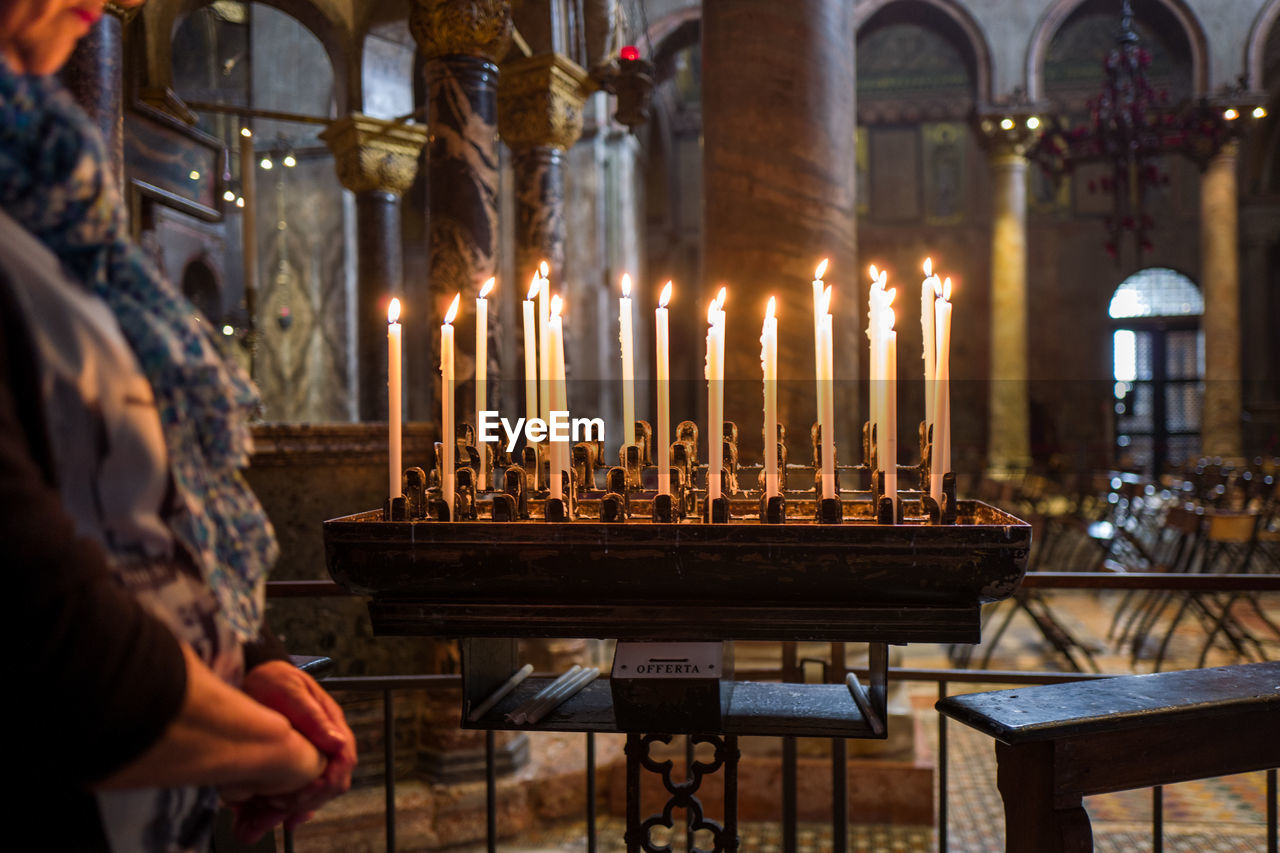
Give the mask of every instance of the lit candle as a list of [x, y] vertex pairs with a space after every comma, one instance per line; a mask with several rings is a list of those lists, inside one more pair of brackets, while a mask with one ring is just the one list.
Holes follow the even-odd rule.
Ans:
[[941, 501], [943, 475], [951, 470], [950, 406], [949, 389], [949, 351], [951, 335], [951, 305], [950, 300], [952, 285], [949, 276], [936, 292], [938, 297], [934, 302], [936, 353], [934, 391], [934, 455], [931, 470], [930, 494], [936, 500]]
[[926, 257], [923, 265], [924, 277], [921, 292], [921, 316], [923, 351], [925, 392], [925, 418], [926, 428], [934, 422], [933, 409], [933, 383], [935, 368], [935, 350], [936, 344], [934, 330], [935, 322], [934, 315], [935, 281], [931, 258]]
[[821, 307], [822, 315], [819, 330], [819, 386], [818, 411], [820, 428], [823, 498], [835, 498], [834, 395], [833, 324], [830, 308], [832, 290], [829, 285], [824, 291]]
[[[881, 407], [883, 374], [881, 365], [882, 347], [880, 328], [883, 311], [883, 298], [887, 274], [872, 264], [869, 270], [873, 282], [869, 296], [868, 326], [867, 333], [870, 342], [869, 351], [869, 377], [871, 389], [869, 396], [869, 413], [868, 420], [877, 436], [882, 428], [880, 411]], [[871, 463], [875, 469], [882, 468], [882, 456], [877, 442], [877, 455]]]
[[392, 298], [388, 310], [388, 400], [389, 444], [389, 497], [394, 498], [403, 496], [402, 485], [402, 325], [399, 320], [401, 308], [399, 298]]
[[777, 371], [778, 329], [775, 297], [769, 297], [760, 340], [762, 345], [761, 356], [763, 377], [764, 409], [764, 464], [766, 497], [777, 496], [779, 489], [776, 445], [778, 416], [777, 399]]
[[[556, 411], [567, 411], [567, 401], [562, 316], [561, 318], [562, 300], [558, 294], [551, 297], [549, 308], [549, 326], [551, 370], [550, 396], [549, 405]], [[566, 470], [568, 453], [567, 442], [559, 441], [549, 441], [550, 455], [551, 498], [564, 499], [562, 472]]]
[[[476, 358], [476, 415], [475, 424], [477, 444], [483, 454], [483, 445], [479, 440], [479, 432], [481, 420], [481, 414], [487, 407], [487, 297], [497, 281], [491, 276], [483, 285], [476, 300], [476, 342], [475, 346]], [[488, 488], [487, 476], [483, 462], [478, 473], [478, 488], [484, 489]]]
[[634, 353], [632, 329], [632, 301], [630, 297], [632, 282], [630, 275], [625, 273], [621, 277], [622, 295], [619, 302], [619, 317], [620, 333], [619, 338], [621, 349], [623, 393], [623, 446], [635, 444], [634, 365]]
[[897, 418], [896, 395], [896, 342], [897, 334], [894, 328], [895, 317], [891, 305], [894, 291], [890, 290], [886, 292], [881, 325], [882, 347], [883, 392], [881, 403], [881, 415], [883, 430], [879, 444], [883, 450], [883, 462], [885, 493], [893, 502], [895, 521], [898, 501], [897, 488]]
[[460, 293], [455, 296], [448, 310], [441, 328], [442, 419], [441, 437], [443, 450], [442, 469], [442, 493], [449, 510], [449, 519], [453, 520], [455, 489], [455, 439], [454, 408], [455, 378], [454, 355], [454, 330], [452, 324], [458, 312], [460, 301]]
[[539, 412], [538, 361], [538, 342], [535, 317], [536, 305], [535, 301], [540, 291], [541, 277], [535, 272], [530, 289], [523, 303], [523, 319], [524, 341], [526, 421], [530, 421], [537, 417]]
[[[824, 292], [824, 286], [823, 277], [828, 267], [829, 259], [823, 259], [816, 268], [814, 278], [812, 282], [814, 322], [815, 358], [815, 377], [820, 372], [821, 366], [820, 328], [822, 321], [823, 311], [821, 306]], [[821, 394], [821, 388], [819, 384], [819, 394]], [[819, 376], [818, 383], [822, 382]]]
[[539, 266], [540, 278], [538, 295], [539, 307], [539, 339], [540, 412], [543, 422], [550, 422], [550, 382], [551, 360], [550, 343], [548, 338], [550, 309], [549, 278], [549, 266], [544, 260]]
[[656, 345], [657, 431], [655, 442], [656, 463], [658, 468], [658, 494], [670, 494], [669, 477], [670, 473], [669, 450], [670, 424], [669, 375], [669, 330], [668, 305], [672, 295], [673, 284], [669, 280], [662, 290], [655, 314]]
[[707, 338], [707, 351], [705, 375], [708, 381], [708, 501], [721, 497], [722, 443], [723, 421], [723, 374], [725, 314], [721, 308], [726, 297], [726, 290], [723, 286], [709, 307], [708, 314], [709, 331]]

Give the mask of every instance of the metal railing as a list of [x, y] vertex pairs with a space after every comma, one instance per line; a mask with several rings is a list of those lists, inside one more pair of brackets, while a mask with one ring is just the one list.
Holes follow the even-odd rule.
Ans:
[[[1172, 575], [1160, 573], [1118, 573], [1029, 572], [1023, 579], [1023, 588], [1118, 590], [1146, 589], [1195, 593], [1280, 591], [1280, 575], [1234, 574], [1212, 575]], [[460, 688], [462, 679], [456, 675], [330, 677], [323, 681], [328, 690], [381, 693], [383, 700], [385, 819], [386, 850], [394, 852], [396, 843], [394, 693], [401, 690], [436, 690]], [[935, 683], [939, 700], [946, 697], [952, 684], [1013, 685], [1038, 685], [1114, 677], [1118, 675], [1065, 672], [889, 667], [890, 683]], [[782, 664], [778, 669], [737, 670], [738, 680], [800, 681], [806, 664], [820, 664], [826, 680], [842, 682], [849, 671], [865, 678], [870, 673], [858, 667], [831, 667], [825, 659], [796, 660], [794, 644], [784, 644]], [[843, 739], [832, 739], [832, 811], [833, 853], [847, 852], [848, 829], [846, 745]], [[792, 853], [798, 849], [796, 755], [793, 738], [784, 738], [782, 777], [782, 850]], [[947, 719], [937, 714], [938, 764], [936, 831], [939, 853], [946, 853], [948, 845], [949, 769]], [[488, 851], [497, 851], [497, 778], [493, 731], [485, 732], [486, 832]], [[597, 850], [596, 773], [595, 734], [585, 733], [586, 769], [585, 821], [589, 853]], [[269, 598], [308, 598], [353, 595], [330, 581], [279, 581], [268, 583]], [[1278, 853], [1277, 769], [1266, 770], [1266, 828], [1268, 853]], [[1163, 850], [1163, 788], [1152, 788], [1152, 850], [1158, 853]], [[831, 643], [832, 660], [843, 660], [844, 644]], [[284, 835], [285, 851], [295, 849], [291, 832]]]

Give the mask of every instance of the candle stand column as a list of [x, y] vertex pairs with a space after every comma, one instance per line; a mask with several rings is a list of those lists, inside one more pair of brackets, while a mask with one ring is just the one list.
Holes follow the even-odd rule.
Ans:
[[498, 115], [501, 138], [512, 151], [515, 181], [516, 223], [516, 287], [511, 291], [520, 297], [541, 261], [546, 261], [550, 269], [549, 278], [556, 283], [564, 280], [565, 228], [563, 155], [580, 137], [583, 127], [583, 105], [593, 87], [586, 71], [561, 53], [546, 53], [520, 59], [502, 66], [498, 97]]
[[1023, 116], [983, 117], [978, 126], [987, 148], [992, 172], [991, 292], [987, 461], [987, 470], [998, 476], [1017, 472], [1030, 466], [1030, 416], [1028, 379], [1027, 312], [1027, 153], [1037, 137]]
[[1239, 254], [1237, 187], [1237, 164], [1238, 142], [1230, 139], [1209, 162], [1201, 178], [1201, 273], [1204, 302], [1204, 385], [1201, 453], [1207, 456], [1238, 457], [1242, 455], [1241, 418], [1242, 411], [1240, 319]]
[[[505, 56], [511, 42], [512, 26], [510, 4], [504, 0], [414, 0], [409, 21], [411, 34], [426, 59], [424, 75], [428, 94], [429, 280], [431, 304], [416, 306], [419, 316], [441, 317], [455, 293], [461, 293], [464, 304], [472, 304], [484, 281], [495, 274], [497, 265], [499, 168], [497, 118], [498, 61]], [[459, 386], [458, 411], [473, 411], [473, 401], [464, 398], [473, 375], [474, 351], [459, 352], [456, 378]], [[425, 327], [432, 337], [424, 351], [439, 352], [438, 327], [428, 322]], [[411, 413], [412, 417], [432, 418], [439, 409], [438, 389], [428, 412]], [[500, 347], [490, 346], [490, 375], [502, 375], [501, 366], [493, 363]], [[489, 324], [489, 341], [501, 340], [504, 330], [499, 322]]]
[[[412, 185], [426, 137], [426, 127], [381, 120], [353, 113], [332, 123], [322, 136], [334, 154], [336, 173], [343, 186], [355, 194], [357, 222], [357, 280], [356, 341], [358, 410], [360, 421], [378, 421], [387, 417], [386, 306], [389, 296], [401, 294], [403, 286], [403, 265], [400, 220], [400, 195]], [[425, 370], [410, 372], [411, 381], [423, 381]]]

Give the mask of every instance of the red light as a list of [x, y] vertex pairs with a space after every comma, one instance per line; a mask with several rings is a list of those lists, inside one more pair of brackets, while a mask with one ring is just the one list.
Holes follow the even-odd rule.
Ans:
[[636, 61], [640, 59], [640, 54], [637, 48], [632, 45], [628, 45], [621, 48], [620, 53], [620, 58], [627, 61]]

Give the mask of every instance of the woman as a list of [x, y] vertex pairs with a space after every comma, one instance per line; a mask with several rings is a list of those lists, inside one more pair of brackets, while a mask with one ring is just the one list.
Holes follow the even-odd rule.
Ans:
[[219, 797], [237, 804], [237, 830], [245, 840], [306, 819], [322, 802], [349, 787], [355, 742], [338, 706], [310, 678], [293, 668], [262, 628], [263, 580], [276, 551], [271, 527], [239, 474], [250, 450], [247, 419], [257, 402], [253, 387], [236, 367], [224, 363], [192, 308], [129, 239], [120, 194], [105, 166], [102, 142], [86, 117], [52, 76], [103, 13], [103, 0], [0, 0], [0, 548], [7, 577], [24, 721], [15, 745], [22, 794], [17, 812], [50, 841], [43, 849], [141, 851], [205, 849]]

